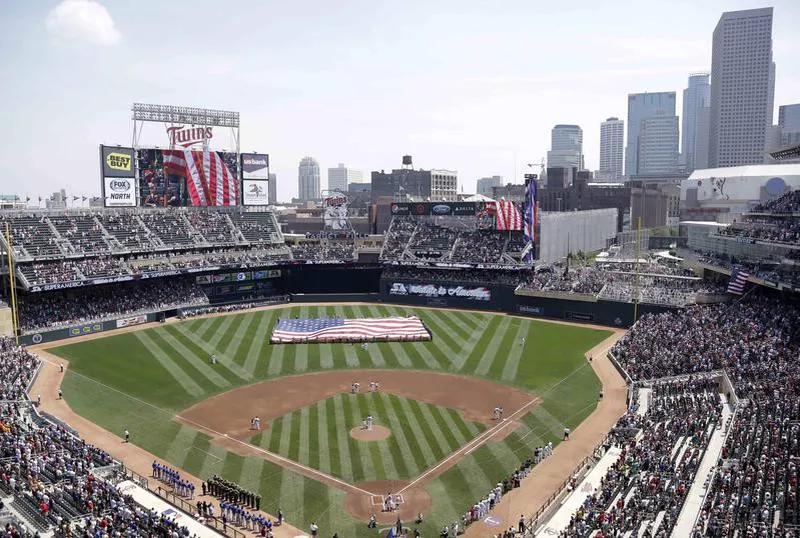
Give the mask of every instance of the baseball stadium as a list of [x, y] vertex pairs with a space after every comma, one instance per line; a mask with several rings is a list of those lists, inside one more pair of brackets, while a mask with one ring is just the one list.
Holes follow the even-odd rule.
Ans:
[[[449, 176], [415, 168], [411, 156], [403, 156], [399, 170], [373, 172], [371, 191], [328, 191], [304, 203], [278, 204], [271, 198], [270, 154], [239, 151], [239, 112], [134, 103], [131, 146], [99, 145], [99, 204], [92, 206], [42, 208], [10, 203], [0, 210], [0, 332], [0, 520], [9, 536], [244, 537], [401, 537], [604, 538], [655, 537], [800, 538], [798, 463], [800, 459], [800, 265], [800, 164], [781, 164], [747, 180], [692, 175], [678, 185], [689, 215], [712, 206], [722, 192], [736, 218], [702, 222], [686, 219], [668, 229], [642, 227], [643, 188], [630, 188], [625, 219], [619, 206], [562, 212], [544, 209], [556, 188], [530, 173], [505, 196], [412, 196], [415, 189], [444, 184]], [[139, 143], [154, 123], [167, 131], [168, 149]], [[214, 149], [214, 130], [231, 130], [235, 150]], [[797, 159], [800, 146], [776, 152], [775, 159]]]

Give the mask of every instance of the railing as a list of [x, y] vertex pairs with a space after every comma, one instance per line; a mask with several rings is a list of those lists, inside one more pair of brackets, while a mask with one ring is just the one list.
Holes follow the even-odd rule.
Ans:
[[[159, 483], [154, 490], [150, 486], [150, 479], [141, 475], [130, 469], [126, 468], [122, 471], [141, 487], [163, 499], [170, 504], [181, 510], [191, 517], [195, 516], [196, 510], [196, 506], [179, 496], [169, 489], [169, 486]], [[204, 519], [204, 525], [229, 538], [247, 538], [246, 534], [229, 524], [224, 523], [215, 517]]]

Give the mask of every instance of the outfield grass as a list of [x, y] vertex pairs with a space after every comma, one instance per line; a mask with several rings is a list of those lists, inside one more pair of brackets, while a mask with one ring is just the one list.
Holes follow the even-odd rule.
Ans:
[[[348, 368], [410, 368], [450, 372], [491, 379], [538, 394], [542, 402], [522, 418], [520, 427], [501, 441], [487, 443], [426, 486], [435, 501], [424, 534], [436, 534], [436, 523], [456, 520], [465, 509], [529, 455], [532, 449], [550, 440], [557, 444], [564, 426], [576, 427], [594, 408], [600, 383], [584, 359], [584, 352], [611, 334], [607, 331], [490, 314], [377, 305], [369, 306], [303, 306], [195, 320], [58, 347], [49, 350], [71, 361], [62, 389], [73, 410], [115, 433], [129, 428], [134, 443], [202, 479], [216, 473], [263, 494], [263, 508], [274, 513], [281, 507], [289, 520], [303, 529], [314, 519], [328, 535], [336, 531], [342, 536], [373, 536], [362, 523], [355, 521], [342, 510], [344, 493], [259, 458], [237, 456], [211, 443], [208, 436], [171, 419], [184, 409], [211, 396], [245, 384], [289, 374]], [[384, 316], [418, 314], [435, 336], [432, 342], [376, 344], [365, 351], [356, 346], [330, 344], [269, 346], [269, 335], [279, 316]], [[288, 444], [300, 459], [300, 439], [310, 439], [307, 421], [295, 421], [293, 412]], [[357, 481], [379, 473], [380, 465], [370, 470], [363, 466], [359, 471], [339, 468], [338, 474], [347, 480]], [[386, 452], [400, 472], [412, 477], [410, 459], [394, 457], [391, 449]], [[272, 449], [276, 432], [256, 437], [259, 445]], [[218, 356], [218, 365], [212, 369], [207, 361], [212, 352]], [[412, 458], [420, 468], [432, 455]], [[528, 343], [524, 348], [519, 344], [523, 335]], [[437, 445], [436, 458], [445, 449]], [[411, 413], [406, 419], [420, 421]]]

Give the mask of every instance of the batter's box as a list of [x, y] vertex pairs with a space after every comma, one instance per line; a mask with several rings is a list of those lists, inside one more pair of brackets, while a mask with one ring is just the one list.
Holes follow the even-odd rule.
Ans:
[[[371, 506], [384, 506], [385, 497], [381, 495], [371, 495]], [[396, 506], [404, 503], [403, 494], [394, 494], [393, 496]]]

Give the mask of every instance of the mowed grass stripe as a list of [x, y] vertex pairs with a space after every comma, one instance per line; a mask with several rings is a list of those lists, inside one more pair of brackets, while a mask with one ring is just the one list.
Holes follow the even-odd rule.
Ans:
[[222, 340], [229, 331], [235, 320], [235, 316], [225, 316], [220, 318], [223, 321], [218, 325], [216, 326], [213, 334], [209, 340], [210, 346], [214, 348], [218, 348]]
[[198, 337], [202, 339], [206, 333], [210, 333], [212, 327], [215, 321], [220, 320], [220, 318], [214, 317], [210, 317], [205, 319], [199, 320], [194, 320], [187, 322], [177, 324], [180, 325], [186, 325], [190, 330], [194, 334]]
[[[377, 442], [382, 444], [381, 449], [382, 454], [389, 453], [392, 465], [389, 468], [384, 461], [384, 466], [388, 472], [394, 473], [386, 476], [404, 478], [411, 476], [408, 463], [408, 454], [404, 453], [398, 442], [390, 437]], [[392, 409], [386, 409], [385, 402], [382, 398], [365, 395], [359, 398], [361, 405], [362, 413], [372, 414], [374, 419], [374, 424], [388, 427], [391, 422], [389, 417], [395, 414]]]
[[[374, 453], [373, 446], [377, 446], [383, 470], [378, 476], [382, 479], [389, 479], [393, 477], [402, 477], [406, 476], [403, 472], [407, 472], [405, 463], [397, 445], [393, 443], [391, 445], [385, 440], [381, 440], [376, 442], [369, 442], [370, 448]], [[358, 406], [361, 416], [365, 417], [371, 414], [376, 421], [386, 421], [384, 409], [382, 414], [378, 407], [373, 408], [368, 400], [363, 394], [355, 398], [355, 402]]]
[[243, 361], [244, 352], [247, 347], [246, 343], [252, 341], [252, 334], [249, 329], [260, 316], [258, 315], [240, 315], [235, 325], [235, 330], [232, 338], [223, 349], [226, 355], [230, 356], [236, 365], [240, 367]]
[[[265, 432], [265, 438], [260, 445], [267, 448], [271, 452], [276, 453], [280, 453], [281, 444], [283, 437], [282, 431], [286, 418], [284, 415], [283, 417], [279, 417], [273, 420], [268, 431], [268, 436]], [[266, 440], [268, 444], [264, 444]]]
[[177, 364], [169, 354], [159, 347], [146, 331], [138, 331], [134, 333], [137, 339], [148, 349], [151, 354], [159, 363], [171, 375], [184, 391], [196, 398], [203, 396], [206, 392], [198, 383]]
[[418, 406], [423, 418], [433, 432], [436, 439], [443, 453], [447, 454], [458, 448], [459, 444], [454, 435], [449, 428], [443, 426], [437, 418], [433, 415], [433, 410], [436, 406], [429, 405], [424, 403], [414, 401]]
[[233, 341], [236, 343], [232, 354], [229, 348], [228, 352], [235, 364], [245, 371], [244, 366], [247, 354], [256, 332], [260, 323], [267, 311], [262, 312], [257, 312], [249, 316], [245, 316], [245, 320], [241, 324], [237, 331]]
[[353, 409], [349, 395], [337, 394], [332, 398], [334, 402], [336, 419], [335, 424], [340, 455], [340, 464], [341, 472], [340, 476], [346, 480], [357, 481], [362, 479], [374, 480], [375, 474], [370, 456], [367, 450], [362, 451], [360, 445], [350, 437], [349, 431], [353, 424], [357, 424], [358, 409]]
[[456, 344], [469, 338], [472, 333], [470, 329], [464, 324], [463, 320], [459, 317], [457, 312], [445, 312], [438, 310], [431, 310], [429, 314], [436, 319], [439, 323], [447, 326], [450, 328], [453, 339]]
[[492, 336], [474, 372], [476, 376], [484, 377], [488, 374], [494, 361], [498, 359], [502, 361], [504, 357], [500, 357], [503, 349], [507, 349], [503, 344], [506, 338], [511, 325], [511, 317], [504, 317], [500, 323], [496, 330], [492, 331]]
[[241, 380], [248, 381], [252, 380], [252, 376], [238, 365], [234, 360], [232, 355], [227, 353], [222, 353], [205, 342], [194, 337], [194, 335], [179, 324], [165, 327], [164, 330], [187, 348], [193, 348], [190, 353], [196, 356], [204, 363], [209, 360], [211, 355], [216, 355], [218, 365], [226, 369]]
[[468, 374], [473, 374], [477, 369], [483, 356], [487, 351], [488, 344], [491, 341], [492, 335], [496, 334], [503, 318], [500, 316], [494, 316], [489, 322], [480, 339], [475, 344], [469, 353], [461, 356], [456, 360], [460, 363], [457, 369]]
[[320, 437], [329, 435], [330, 428], [336, 428], [335, 440], [329, 443], [329, 451], [326, 455], [329, 463], [329, 473], [335, 476], [342, 476], [341, 467], [341, 462], [342, 454], [341, 447], [343, 435], [347, 434], [337, 427], [337, 411], [334, 399], [330, 398], [320, 403], [324, 404], [325, 410], [325, 429], [320, 425], [319, 433]]
[[[264, 348], [269, 345], [269, 337], [268, 333], [273, 322], [274, 316], [274, 312], [270, 311], [263, 311], [257, 316], [253, 316], [256, 320], [257, 326], [254, 334], [246, 353], [243, 369], [252, 376], [256, 376], [256, 369], [260, 358], [264, 353]], [[274, 351], [281, 346], [275, 346], [271, 355], [274, 355]], [[272, 357], [268, 354], [268, 359]]]
[[293, 432], [293, 443], [297, 445], [297, 457], [292, 459], [306, 466], [310, 466], [310, 451], [318, 451], [318, 439], [313, 447], [309, 444], [310, 414], [310, 407], [304, 407], [294, 413], [299, 415], [298, 435], [295, 437]]
[[217, 316], [206, 319], [206, 322], [198, 334], [199, 337], [204, 340], [209, 340], [213, 337], [217, 330], [225, 321], [225, 316]]
[[311, 415], [313, 418], [310, 424], [314, 424], [313, 419], [316, 419], [317, 429], [316, 433], [317, 445], [316, 455], [312, 458], [312, 462], [316, 461], [316, 468], [327, 474], [331, 474], [331, 437], [328, 432], [327, 413], [327, 406], [325, 400], [317, 402], [313, 407]]
[[[509, 350], [500, 378], [505, 381], [513, 381], [516, 377], [519, 364], [526, 352], [533, 350], [534, 344], [528, 342], [526, 336], [528, 332], [528, 324], [524, 323], [519, 323]], [[522, 344], [522, 337], [526, 337], [526, 341], [525, 345]]]
[[155, 329], [155, 334], [157, 334], [170, 346], [176, 351], [178, 355], [204, 376], [212, 383], [220, 388], [226, 388], [231, 386], [231, 382], [214, 369], [210, 364], [194, 351], [190, 350], [187, 346], [181, 343], [172, 333], [159, 329]]
[[[448, 432], [450, 437], [454, 440], [456, 447], [464, 446], [472, 438], [464, 433], [465, 428], [460, 428], [453, 416], [448, 413], [443, 409], [437, 406], [431, 406], [431, 412], [439, 428]], [[460, 415], [456, 415], [458, 422], [462, 422]]]
[[[324, 370], [328, 370], [333, 369], [334, 365], [334, 353], [332, 344], [326, 343], [318, 346], [320, 361], [320, 368]], [[342, 345], [340, 344], [336, 344], [337, 347]]]
[[[410, 400], [404, 398], [400, 399], [392, 395], [388, 395], [387, 399], [395, 413], [405, 417], [410, 427], [413, 436], [416, 441], [419, 448], [419, 453], [415, 455], [418, 462], [420, 458], [425, 462], [425, 466], [429, 467], [441, 458], [442, 454], [439, 450], [431, 431], [422, 424], [422, 418], [414, 410], [410, 405]], [[382, 392], [380, 396], [385, 396]]]
[[182, 467], [188, 455], [189, 450], [193, 444], [199, 433], [196, 429], [181, 425], [175, 437], [164, 455], [164, 459], [177, 467]]
[[376, 409], [381, 409], [381, 419], [388, 421], [383, 425], [390, 428], [392, 433], [388, 440], [390, 442], [396, 443], [402, 457], [404, 464], [406, 476], [410, 477], [418, 475], [422, 470], [419, 466], [415, 455], [418, 449], [415, 445], [413, 449], [408, 439], [414, 439], [410, 435], [410, 429], [407, 433], [404, 427], [406, 422], [401, 420], [391, 407], [387, 408], [387, 395], [382, 393], [370, 395], [375, 400]]
[[280, 344], [274, 345], [264, 341], [260, 346], [259, 354], [260, 353], [266, 352], [267, 370], [267, 377], [277, 377], [283, 370], [285, 361], [284, 356], [286, 352], [288, 344]]
[[451, 327], [448, 324], [440, 322], [438, 318], [434, 317], [431, 310], [426, 310], [420, 317], [433, 334], [433, 343], [439, 348], [443, 355], [450, 357], [454, 357], [458, 355], [458, 351], [460, 347], [457, 342], [453, 339]]

